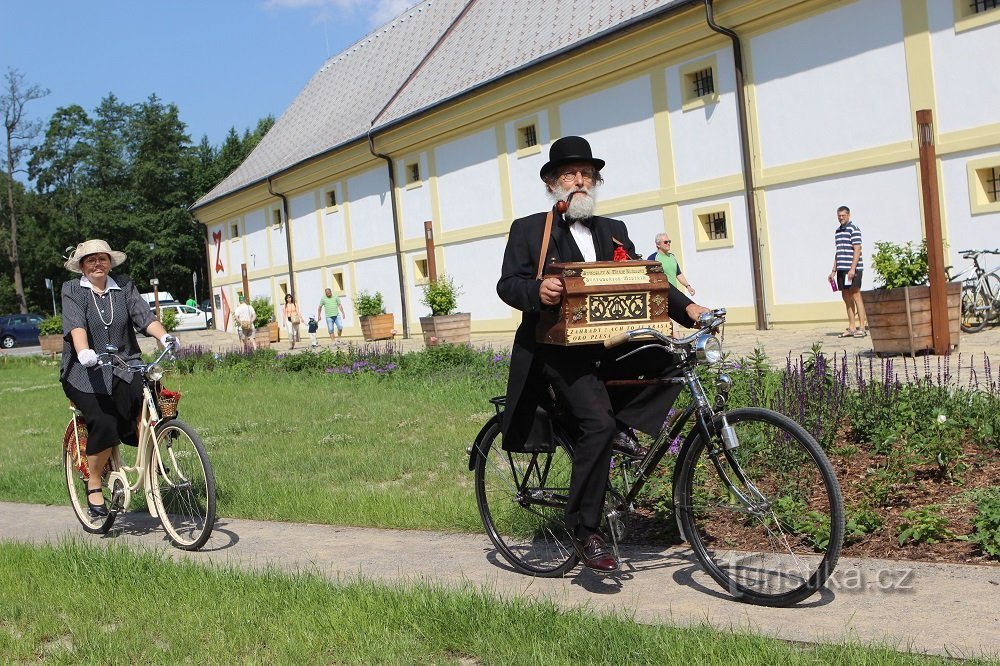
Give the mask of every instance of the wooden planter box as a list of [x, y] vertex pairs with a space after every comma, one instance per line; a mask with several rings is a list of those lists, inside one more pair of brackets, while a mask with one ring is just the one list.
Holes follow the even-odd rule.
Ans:
[[269, 347], [272, 340], [270, 325], [269, 325], [256, 329], [255, 341], [258, 348], [265, 348]]
[[425, 344], [427, 347], [443, 344], [469, 344], [471, 340], [471, 313], [457, 313], [451, 315], [420, 317], [420, 322]]
[[277, 322], [270, 322], [267, 326], [269, 333], [269, 338], [270, 342], [279, 342], [281, 329]]
[[371, 341], [390, 339], [394, 336], [394, 317], [392, 313], [360, 317], [360, 323], [364, 340]]
[[43, 353], [52, 355], [59, 354], [63, 351], [63, 335], [54, 334], [50, 335], [39, 335], [39, 343]]
[[[922, 351], [933, 351], [934, 346], [931, 325], [930, 298], [930, 286], [920, 286], [892, 289], [861, 291], [874, 353], [896, 354], [903, 353], [913, 355]], [[950, 282], [946, 285], [949, 335], [952, 348], [957, 348], [959, 343], [961, 310], [961, 282]]]

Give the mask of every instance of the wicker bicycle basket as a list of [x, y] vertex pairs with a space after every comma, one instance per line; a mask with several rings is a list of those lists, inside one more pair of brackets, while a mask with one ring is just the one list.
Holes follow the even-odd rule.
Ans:
[[178, 405], [181, 395], [179, 392], [172, 392], [166, 389], [161, 389], [157, 395], [157, 401], [160, 412], [162, 418], [176, 417], [178, 412]]

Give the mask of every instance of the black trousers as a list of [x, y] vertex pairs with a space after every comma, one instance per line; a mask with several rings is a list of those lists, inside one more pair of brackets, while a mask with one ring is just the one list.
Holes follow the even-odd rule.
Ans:
[[597, 374], [596, 364], [602, 355], [587, 348], [549, 347], [545, 352], [541, 368], [542, 374], [562, 399], [566, 413], [562, 417], [572, 422], [576, 445], [573, 455], [572, 470], [566, 514], [566, 524], [577, 539], [584, 540], [599, 529], [608, 481], [612, 449], [612, 439], [618, 428], [608, 390]]

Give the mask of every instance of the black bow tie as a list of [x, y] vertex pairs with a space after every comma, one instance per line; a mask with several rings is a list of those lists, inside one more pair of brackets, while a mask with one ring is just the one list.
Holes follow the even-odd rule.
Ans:
[[574, 223], [578, 223], [591, 230], [593, 229], [594, 219], [591, 217], [579, 219], [572, 218], [568, 218], [564, 217], [563, 220], [567, 227], [571, 226]]

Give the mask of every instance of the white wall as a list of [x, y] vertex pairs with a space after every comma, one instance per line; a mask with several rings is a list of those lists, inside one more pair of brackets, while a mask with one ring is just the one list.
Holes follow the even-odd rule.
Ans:
[[320, 240], [316, 214], [316, 192], [309, 193], [288, 199], [291, 216], [291, 221], [293, 248], [293, 256], [296, 262], [305, 261], [318, 258], [320, 254]]
[[[985, 213], [971, 214], [967, 162], [983, 157], [992, 156], [996, 163], [1000, 165], [1000, 154], [995, 150], [966, 152], [941, 158], [940, 199], [943, 219], [947, 224], [945, 235], [947, 241], [945, 264], [953, 266], [958, 271], [970, 266], [972, 262], [962, 258], [959, 251], [970, 249], [994, 249], [1000, 247], [1000, 213]], [[1000, 257], [987, 255], [980, 258], [980, 265], [989, 270], [1000, 263]]]
[[439, 145], [434, 150], [442, 230], [453, 231], [478, 225], [496, 222], [503, 218], [503, 210], [498, 182], [500, 176], [497, 160], [497, 136], [492, 128]]
[[424, 235], [424, 221], [432, 220], [431, 191], [426, 153], [420, 153], [421, 172], [424, 182], [418, 187], [406, 188], [405, 160], [397, 161], [397, 185], [399, 189], [402, 235], [404, 239], [422, 239]]
[[[551, 141], [548, 116], [545, 112], [534, 115], [519, 118], [505, 124], [504, 130], [512, 195], [513, 217], [518, 218], [549, 209], [552, 203], [545, 193], [545, 186], [539, 175], [540, 168], [548, 161], [548, 151]], [[540, 146], [539, 152], [521, 157], [517, 156], [516, 124], [523, 120], [533, 120], [536, 125], [536, 137]]]
[[836, 210], [841, 204], [851, 208], [852, 219], [862, 231], [863, 289], [873, 288], [875, 283], [870, 261], [876, 240], [889, 240], [895, 242], [920, 241], [922, 235], [918, 173], [914, 167], [897, 167], [829, 178], [768, 190], [766, 194], [767, 224], [774, 284], [774, 297], [777, 304], [789, 304], [828, 301], [832, 296], [826, 279], [833, 266], [834, 250], [834, 233], [838, 225]]
[[370, 170], [348, 179], [345, 193], [349, 199], [349, 216], [353, 245], [355, 250], [386, 244], [393, 244], [395, 240], [392, 225], [392, 215], [388, 177], [385, 167]]
[[[397, 317], [401, 317], [401, 303], [399, 295], [398, 277], [395, 256], [385, 256], [370, 259], [362, 260], [355, 263], [356, 286], [352, 289], [345, 283], [345, 290], [350, 294], [362, 291], [374, 292], [379, 291], [383, 294], [383, 301], [387, 312], [394, 313]], [[346, 310], [350, 301], [352, 309], [348, 312], [353, 313], [353, 299], [344, 297], [343, 302]], [[352, 313], [349, 319], [354, 320]]]
[[[472, 312], [475, 319], [507, 318], [510, 314], [510, 308], [502, 302], [496, 292], [496, 284], [501, 272], [501, 265], [506, 241], [505, 237], [493, 237], [484, 239], [446, 246], [444, 253], [444, 263], [445, 271], [464, 292], [458, 296], [457, 312]], [[418, 311], [423, 315], [429, 314], [429, 309], [418, 302]]]
[[303, 323], [307, 322], [310, 315], [315, 316], [319, 305], [319, 300], [323, 293], [324, 286], [322, 281], [323, 273], [322, 269], [313, 269], [305, 271], [296, 271], [296, 286], [297, 292], [295, 296], [302, 315]]
[[[692, 201], [678, 207], [680, 240], [683, 250], [681, 265], [682, 272], [696, 288], [697, 302], [710, 307], [748, 307], [753, 305], [753, 286], [745, 204], [742, 195], [728, 198]], [[699, 224], [693, 211], [708, 206], [715, 206], [729, 203], [728, 231], [732, 234], [734, 246], [708, 249], [699, 251], [696, 247], [695, 225]]]
[[[245, 225], [242, 240], [245, 245], [245, 260], [249, 271], [264, 269], [272, 265], [270, 259], [267, 241], [267, 230], [265, 226], [265, 209], [256, 209], [245, 216], [244, 221]], [[238, 264], [232, 268], [236, 274], [240, 274], [240, 268]], [[241, 264], [244, 258], [240, 257], [234, 263]]]
[[286, 226], [283, 224], [275, 225], [270, 223], [274, 218], [275, 211], [281, 211], [282, 219], [285, 214], [281, 210], [280, 206], [273, 206], [267, 211], [266, 215], [269, 222], [268, 226], [270, 235], [271, 253], [271, 258], [272, 266], [279, 267], [287, 267], [288, 263], [287, 250]]
[[589, 140], [594, 157], [605, 160], [607, 166], [601, 171], [606, 181], [602, 189], [602, 198], [606, 199], [659, 189], [660, 177], [653, 122], [653, 108], [649, 76], [643, 76], [564, 103], [559, 108], [562, 135], [581, 135]]
[[899, 2], [880, 0], [860, 0], [749, 39], [760, 134], [761, 154], [764, 166], [774, 166], [830, 156], [912, 138], [909, 97]]
[[1000, 37], [1000, 24], [995, 23], [955, 33], [953, 3], [940, 0], [927, 0], [933, 62], [936, 113], [935, 122], [938, 133], [961, 130], [1000, 122], [1000, 85], [998, 81], [996, 59]]
[[346, 221], [343, 189], [339, 181], [335, 186], [337, 201], [343, 203], [333, 212], [326, 212], [324, 207], [322, 214], [323, 244], [324, 255], [331, 255], [343, 253], [347, 251]]
[[709, 55], [715, 55], [716, 69], [716, 89], [719, 94], [719, 102], [683, 111], [682, 79], [680, 68], [683, 63], [667, 68], [664, 74], [666, 78], [670, 127], [670, 142], [672, 147], [675, 170], [675, 179], [678, 184], [687, 184], [741, 173], [740, 142], [735, 92], [735, 74], [733, 69], [731, 48], [726, 48], [710, 54], [703, 54], [690, 60], [700, 60]]

